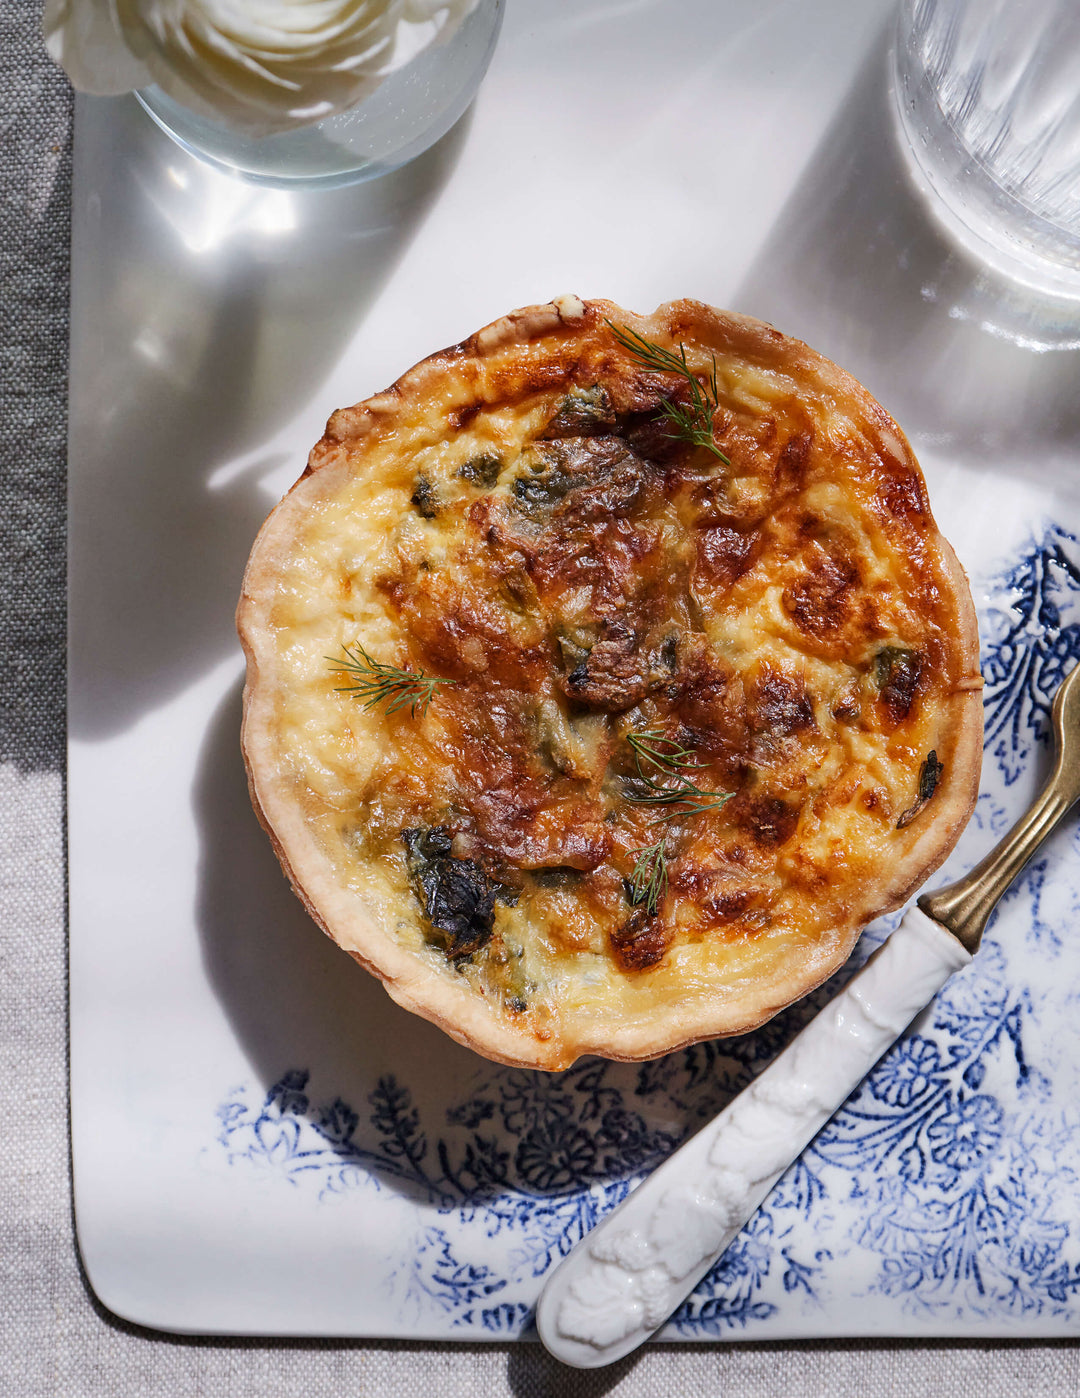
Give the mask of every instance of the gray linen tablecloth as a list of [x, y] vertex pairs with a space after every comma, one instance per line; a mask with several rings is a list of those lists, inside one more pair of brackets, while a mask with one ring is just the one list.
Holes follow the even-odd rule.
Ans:
[[28, 0], [0, 0], [0, 168], [3, 194], [0, 233], [3, 474], [0, 478], [0, 653], [0, 920], [0, 1026], [3, 1190], [0, 1194], [0, 1395], [86, 1395], [289, 1395], [294, 1398], [349, 1394], [406, 1395], [681, 1395], [858, 1395], [1062, 1395], [1080, 1392], [1080, 1358], [1072, 1344], [867, 1343], [654, 1348], [607, 1371], [583, 1375], [555, 1365], [537, 1345], [483, 1347], [394, 1343], [209, 1340], [155, 1334], [116, 1320], [99, 1305], [82, 1277], [73, 1231], [68, 1144], [64, 824], [64, 479], [71, 134], [71, 94], [39, 44], [39, 6]]

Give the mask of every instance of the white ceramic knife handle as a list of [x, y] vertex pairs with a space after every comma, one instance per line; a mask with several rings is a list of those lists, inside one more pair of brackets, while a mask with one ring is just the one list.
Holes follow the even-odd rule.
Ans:
[[536, 1310], [541, 1341], [556, 1358], [576, 1367], [597, 1367], [615, 1361], [639, 1346], [669, 1317], [736, 1237], [786, 1170], [856, 1088], [875, 1063], [954, 972], [971, 961], [970, 955], [949, 932], [915, 908], [847, 985], [723, 1112], [665, 1161], [564, 1259], [547, 1281]]

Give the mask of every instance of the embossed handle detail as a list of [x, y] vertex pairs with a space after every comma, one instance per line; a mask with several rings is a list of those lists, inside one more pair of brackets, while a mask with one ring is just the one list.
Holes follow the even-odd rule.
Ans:
[[881, 1056], [954, 972], [972, 959], [956, 939], [918, 909], [913, 909], [849, 984], [724, 1111], [663, 1163], [568, 1255], [548, 1279], [536, 1310], [541, 1341], [555, 1357], [575, 1367], [594, 1368], [616, 1361], [643, 1343], [691, 1292], [769, 1194], [778, 1179], [839, 1108]]

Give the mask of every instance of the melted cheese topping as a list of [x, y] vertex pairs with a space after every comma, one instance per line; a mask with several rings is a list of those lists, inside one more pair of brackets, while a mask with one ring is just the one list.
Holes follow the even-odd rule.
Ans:
[[[801, 371], [718, 351], [714, 439], [730, 463], [673, 435], [663, 404], [686, 402], [684, 381], [642, 368], [594, 315], [588, 336], [491, 349], [465, 371], [436, 374], [363, 437], [361, 450], [332, 448], [335, 488], [315, 490], [275, 562], [266, 619], [273, 653], [272, 764], [339, 887], [356, 904], [362, 936], [335, 919], [334, 937], [369, 962], [368, 926], [483, 1003], [495, 1018], [537, 1041], [616, 1043], [625, 1025], [686, 1014], [707, 1000], [715, 1023], [741, 1030], [740, 1001], [776, 986], [771, 1013], [832, 970], [881, 901], [882, 875], [930, 821], [951, 772], [947, 699], [976, 681], [956, 632], [956, 599], [941, 561], [921, 477], [879, 423], [865, 424]], [[340, 662], [358, 643], [374, 660], [445, 679], [424, 713], [356, 702]], [[668, 876], [653, 906], [632, 881], [643, 852], [663, 839]], [[682, 768], [640, 756], [642, 734], [690, 755]], [[683, 780], [703, 790], [702, 811], [656, 798]], [[926, 798], [928, 754], [945, 761], [939, 791]], [[687, 343], [692, 368], [707, 376], [710, 352]]]

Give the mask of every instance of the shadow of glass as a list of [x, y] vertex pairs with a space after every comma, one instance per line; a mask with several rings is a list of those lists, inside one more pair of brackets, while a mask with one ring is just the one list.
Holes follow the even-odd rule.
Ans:
[[[81, 105], [74, 261], [71, 499], [71, 733], [82, 740], [110, 736], [165, 700], [236, 647], [233, 614], [246, 555], [271, 502], [260, 481], [288, 458], [270, 447], [273, 437], [303, 411], [388, 277], [460, 155], [468, 118], [413, 164], [378, 181], [345, 189], [297, 194], [255, 187], [221, 176], [175, 147], [128, 99], [98, 99]], [[322, 430], [322, 412], [309, 433], [312, 443]]]
[[847, 368], [871, 390], [912, 436], [930, 440], [957, 464], [1037, 476], [1048, 454], [1074, 448], [1080, 431], [1080, 325], [1063, 323], [1058, 312], [980, 267], [946, 239], [911, 182], [895, 122], [889, 80], [888, 34], [882, 34], [734, 299], [734, 305], [802, 338]]

